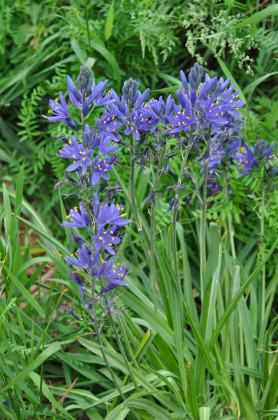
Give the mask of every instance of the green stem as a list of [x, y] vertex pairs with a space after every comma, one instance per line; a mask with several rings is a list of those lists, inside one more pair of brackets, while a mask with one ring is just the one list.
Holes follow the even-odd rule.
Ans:
[[172, 246], [173, 262], [173, 266], [174, 270], [177, 280], [179, 279], [178, 267], [177, 248], [176, 227], [179, 208], [179, 205], [181, 190], [182, 181], [185, 168], [187, 163], [187, 159], [190, 152], [190, 148], [188, 148], [186, 153], [184, 156], [181, 149], [182, 161], [182, 163], [179, 174], [178, 178], [177, 191], [176, 189], [175, 201], [178, 205], [174, 205], [173, 213], [172, 226]]
[[[228, 225], [228, 230], [230, 245], [231, 252], [234, 259], [236, 259], [236, 251], [234, 237], [234, 229], [232, 221], [232, 217], [230, 212], [229, 210], [227, 215]], [[225, 185], [224, 186], [225, 190], [225, 194], [227, 205], [229, 202], [229, 193], [228, 188], [229, 184], [228, 182], [228, 178], [226, 174], [224, 174], [224, 181]]]
[[[176, 278], [177, 279], [179, 279], [178, 260], [177, 253], [177, 241], [176, 228], [177, 222], [178, 210], [179, 194], [176, 194], [175, 197], [175, 203], [173, 212], [172, 227], [172, 246], [173, 262], [173, 266]], [[177, 206], [176, 204], [177, 202]]]
[[156, 249], [156, 239], [155, 222], [156, 200], [156, 194], [159, 175], [159, 168], [154, 176], [153, 191], [153, 198], [151, 206], [150, 223], [150, 266], [151, 282], [152, 288], [154, 295], [154, 308], [157, 312], [158, 304], [158, 300], [156, 292], [158, 288], [157, 277], [157, 270], [155, 253]]
[[[265, 202], [265, 188], [263, 184], [262, 189], [261, 205], [260, 224], [260, 246], [261, 250], [262, 258], [264, 258], [264, 246], [265, 224], [264, 212]], [[262, 326], [264, 322], [265, 310], [265, 299], [266, 277], [266, 269], [265, 264], [262, 265], [262, 269], [261, 276], [262, 274], [261, 281], [261, 320]]]
[[134, 213], [138, 231], [142, 231], [142, 225], [137, 207], [136, 201], [135, 188], [135, 140], [133, 134], [131, 137], [131, 168], [130, 189], [131, 199], [132, 209]]
[[204, 173], [203, 188], [201, 208], [200, 231], [200, 281], [201, 299], [203, 300], [205, 284], [206, 261], [206, 226], [207, 204], [207, 192], [208, 170], [208, 166], [207, 161], [204, 165]]
[[106, 366], [110, 372], [112, 380], [121, 397], [124, 402], [125, 398], [119, 386], [117, 381], [113, 370], [109, 364], [105, 351], [103, 347], [100, 333], [97, 318], [95, 309], [94, 307], [92, 313], [93, 317], [94, 325], [97, 336], [98, 341], [101, 353]]
[[128, 359], [124, 349], [114, 322], [112, 314], [110, 309], [108, 309], [108, 313], [109, 317], [113, 332], [115, 336], [118, 347], [125, 361], [129, 374], [130, 377], [133, 383], [136, 390], [138, 391], [138, 386], [135, 379], [133, 374], [130, 368], [130, 363]]

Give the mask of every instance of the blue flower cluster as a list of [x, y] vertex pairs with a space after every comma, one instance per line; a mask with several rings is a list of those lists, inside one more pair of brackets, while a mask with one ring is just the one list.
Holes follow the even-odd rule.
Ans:
[[[88, 121], [90, 115], [95, 108], [112, 106], [117, 98], [114, 92], [106, 93], [107, 82], [101, 82], [97, 84], [93, 81], [90, 73], [86, 67], [80, 70], [77, 87], [69, 76], [67, 82], [68, 88], [67, 95], [60, 94], [60, 101], [49, 100], [50, 108], [52, 115], [46, 118], [51, 122], [62, 122], [76, 132], [68, 138], [63, 137], [64, 145], [59, 152], [59, 156], [70, 161], [70, 165], [66, 168], [67, 178], [77, 191], [75, 196], [79, 198], [79, 206], [71, 209], [62, 226], [72, 230], [72, 238], [77, 248], [74, 254], [64, 259], [71, 268], [69, 276], [79, 287], [81, 298], [85, 308], [92, 308], [105, 297], [106, 306], [108, 301], [106, 295], [117, 287], [127, 285], [125, 279], [128, 270], [117, 254], [117, 247], [121, 241], [124, 227], [129, 223], [123, 207], [109, 198], [107, 201], [101, 202], [99, 198], [100, 192], [104, 195], [105, 187], [117, 158], [117, 153], [119, 149], [119, 138], [114, 133], [121, 125], [113, 120], [107, 125], [96, 124], [92, 127]], [[65, 96], [68, 96], [72, 106], [81, 112], [79, 124], [72, 119], [69, 113], [69, 105], [66, 101]]]
[[253, 147], [239, 138], [236, 138], [229, 141], [220, 141], [221, 139], [215, 138], [211, 140], [207, 155], [206, 155], [209, 170], [212, 175], [217, 173], [217, 170], [224, 166], [232, 165], [237, 169], [239, 177], [249, 174], [253, 169], [258, 168], [262, 163], [266, 171], [273, 174], [277, 173], [275, 166], [277, 158], [273, 150], [273, 146], [268, 144], [264, 141], [261, 140], [257, 141]]
[[[229, 80], [215, 77], [211, 78], [208, 74], [204, 74], [204, 68], [196, 63], [191, 70], [187, 78], [184, 73], [180, 71], [181, 86], [176, 93], [176, 100], [170, 95], [164, 100], [161, 96], [157, 99], [150, 98], [150, 89], [140, 92], [138, 82], [132, 79], [127, 80], [124, 84], [121, 97], [112, 90], [106, 94], [107, 82], [96, 83], [92, 81], [78, 89], [70, 77], [67, 78], [69, 99], [73, 106], [81, 111], [83, 124], [95, 107], [105, 107], [96, 122], [93, 133], [90, 133], [90, 129], [85, 127], [84, 144], [89, 144], [92, 148], [86, 151], [82, 145], [77, 146], [75, 139], [61, 152], [61, 156], [77, 160], [67, 170], [72, 171], [82, 166], [84, 172], [93, 154], [90, 150], [99, 146], [101, 154], [108, 154], [113, 151], [110, 142], [123, 144], [128, 136], [133, 136], [137, 144], [143, 144], [147, 136], [151, 135], [158, 139], [161, 134], [177, 138], [185, 134], [195, 141], [206, 141], [210, 138], [224, 134], [229, 136], [239, 130], [242, 120], [237, 108], [243, 107], [243, 102], [238, 99], [238, 94], [230, 84]], [[71, 128], [78, 130], [77, 123], [73, 121], [69, 114], [68, 106], [63, 95], [60, 92], [60, 101], [50, 101], [50, 107], [54, 116], [48, 117], [49, 121], [58, 121], [63, 122]], [[109, 169], [112, 161], [102, 162], [96, 160], [94, 166], [95, 170], [99, 169], [103, 176]]]
[[[69, 76], [67, 80], [67, 95], [60, 93], [59, 100], [50, 100], [50, 116], [46, 117], [51, 122], [62, 122], [75, 132], [66, 140], [58, 155], [71, 162], [66, 170], [68, 180], [78, 187], [80, 200], [79, 208], [73, 208], [63, 226], [74, 230], [73, 239], [79, 247], [75, 256], [66, 258], [67, 263], [75, 269], [69, 276], [79, 285], [84, 304], [88, 306], [88, 292], [85, 287], [84, 272], [99, 285], [101, 295], [120, 285], [126, 285], [124, 278], [127, 270], [121, 263], [117, 263], [116, 250], [121, 241], [122, 231], [129, 221], [125, 217], [123, 208], [111, 201], [100, 203], [98, 191], [109, 181], [110, 174], [118, 160], [118, 153], [121, 145], [130, 150], [132, 163], [140, 158], [140, 162], [154, 155], [157, 163], [164, 158], [167, 168], [169, 160], [185, 147], [197, 153], [198, 159], [209, 171], [209, 184], [217, 191], [216, 182], [210, 182], [227, 163], [237, 169], [240, 176], [248, 174], [263, 161], [268, 170], [275, 172], [273, 162], [275, 158], [272, 147], [263, 142], [257, 142], [253, 148], [240, 138], [242, 120], [239, 110], [243, 105], [238, 92], [230, 85], [230, 81], [205, 74], [203, 67], [195, 63], [187, 77], [181, 70], [180, 75], [181, 83], [174, 98], [170, 94], [165, 100], [161, 96], [157, 99], [150, 98], [150, 89], [140, 92], [137, 80], [129, 79], [124, 83], [121, 97], [113, 90], [107, 91], [107, 81], [96, 83], [93, 79], [87, 66], [82, 68], [76, 84]], [[70, 114], [70, 107], [74, 107], [80, 114], [80, 122], [75, 121]], [[171, 150], [167, 155], [167, 139], [176, 144], [176, 151]], [[164, 148], [165, 153], [160, 154], [160, 148]], [[87, 198], [93, 192], [93, 198]]]

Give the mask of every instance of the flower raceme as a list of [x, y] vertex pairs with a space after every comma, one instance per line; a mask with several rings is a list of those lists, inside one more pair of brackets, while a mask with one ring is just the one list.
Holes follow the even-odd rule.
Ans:
[[[151, 144], [167, 144], [167, 138], [176, 142], [176, 150], [193, 145], [201, 164], [206, 163], [209, 173], [216, 176], [226, 164], [232, 165], [238, 170], [239, 176], [247, 175], [258, 165], [263, 162], [273, 169], [274, 156], [272, 148], [263, 142], [257, 142], [253, 149], [239, 137], [242, 121], [239, 110], [243, 105], [230, 81], [208, 75], [200, 65], [195, 64], [187, 76], [181, 70], [180, 75], [181, 83], [174, 98], [170, 95], [164, 100], [161, 96], [157, 99], [150, 97], [150, 90], [139, 91], [139, 82], [129, 78], [124, 84], [121, 97], [114, 90], [107, 91], [107, 81], [95, 82], [86, 66], [82, 67], [76, 83], [68, 76], [67, 81], [67, 95], [60, 93], [59, 100], [49, 102], [51, 115], [46, 118], [51, 122], [61, 122], [74, 131], [74, 136], [68, 137], [59, 153], [60, 157], [71, 161], [66, 169], [68, 182], [76, 189], [76, 195], [80, 200], [79, 206], [70, 210], [67, 220], [63, 222], [63, 227], [71, 229], [74, 243], [79, 247], [74, 255], [65, 259], [73, 269], [69, 276], [79, 287], [83, 303], [88, 307], [96, 299], [85, 285], [85, 278], [89, 277], [99, 297], [113, 290], [118, 286], [126, 285], [124, 278], [128, 270], [120, 261], [118, 250], [125, 226], [129, 223], [122, 206], [114, 203], [109, 197], [101, 203], [98, 197], [109, 189], [110, 175], [119, 159], [119, 150], [123, 146], [132, 150], [131, 159], [146, 159], [147, 154], [146, 139]], [[71, 117], [70, 111], [73, 106], [80, 114], [79, 122]], [[218, 192], [217, 184], [213, 181], [213, 191]], [[65, 100], [69, 98], [70, 106]]]
[[[76, 207], [70, 210], [67, 220], [62, 223], [65, 228], [77, 229], [85, 231], [87, 235], [86, 239], [75, 234], [74, 239], [79, 245], [79, 247], [73, 256], [66, 258], [66, 262], [70, 265], [78, 269], [85, 271], [91, 277], [95, 279], [102, 280], [101, 294], [111, 291], [117, 286], [117, 277], [120, 285], [126, 285], [123, 278], [122, 273], [127, 273], [127, 269], [121, 264], [121, 272], [117, 269], [113, 275], [113, 279], [107, 268], [116, 264], [115, 260], [110, 257], [116, 255], [115, 247], [121, 243], [121, 229], [130, 222], [125, 216], [122, 206], [114, 204], [101, 203], [96, 192], [91, 203], [87, 211], [82, 203], [79, 204], [79, 209]], [[86, 296], [84, 285], [82, 284], [82, 299]], [[71, 273], [70, 279], [76, 280], [75, 273]], [[79, 284], [83, 277], [79, 273]], [[113, 280], [113, 285], [108, 283]], [[102, 268], [104, 265], [106, 269]]]

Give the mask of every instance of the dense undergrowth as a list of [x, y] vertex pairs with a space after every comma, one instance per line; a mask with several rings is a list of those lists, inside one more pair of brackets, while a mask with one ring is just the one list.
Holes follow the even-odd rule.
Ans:
[[[117, 292], [112, 310], [112, 324], [109, 316], [101, 320], [101, 341], [97, 341], [96, 330], [82, 304], [78, 287], [68, 276], [69, 268], [64, 260], [72, 246], [71, 235], [60, 227], [71, 206], [76, 206], [76, 197], [63, 195], [73, 193], [72, 186], [65, 192], [59, 188], [67, 166], [58, 154], [63, 136], [69, 139], [70, 131], [66, 126], [49, 124], [43, 115], [50, 116], [48, 100], [67, 90], [66, 77], [69, 73], [76, 81], [82, 64], [89, 66], [96, 80], [109, 79], [108, 88], [113, 88], [120, 96], [124, 81], [130, 77], [139, 80], [141, 90], [150, 87], [153, 96], [175, 94], [180, 83], [178, 70], [188, 71], [196, 60], [209, 70], [209, 75], [230, 79], [245, 104], [240, 111], [244, 121], [240, 137], [253, 148], [258, 140], [263, 140], [277, 148], [278, 92], [277, 6], [275, 2], [195, 0], [186, 5], [181, 1], [128, 0], [59, 2], [52, 0], [39, 3], [23, 0], [14, 2], [2, 0], [0, 36], [0, 166], [1, 170], [0, 259], [1, 298], [0, 311], [0, 414], [5, 419], [59, 418], [102, 419], [245, 419], [277, 418], [278, 373], [277, 368], [277, 270], [278, 202], [277, 183], [262, 164], [244, 177], [238, 176], [237, 167], [231, 168], [229, 180], [223, 175], [218, 177], [219, 191], [206, 197], [205, 239], [202, 233], [202, 187], [204, 180], [197, 155], [188, 164], [186, 178], [181, 181], [179, 175], [182, 157], [176, 154], [157, 185], [156, 170], [159, 160], [144, 162], [136, 159], [134, 173], [135, 197], [131, 194], [130, 177], [131, 162], [129, 149], [120, 146], [118, 161], [109, 180], [131, 221], [122, 240], [119, 252], [129, 271], [126, 277], [127, 287]], [[178, 220], [173, 230], [174, 192], [180, 183], [184, 188], [179, 200]], [[200, 274], [200, 242], [205, 250], [206, 269]], [[202, 275], [207, 288], [201, 290], [200, 283]], [[173, 245], [177, 262], [173, 264]], [[168, 139], [170, 151], [173, 139]]]

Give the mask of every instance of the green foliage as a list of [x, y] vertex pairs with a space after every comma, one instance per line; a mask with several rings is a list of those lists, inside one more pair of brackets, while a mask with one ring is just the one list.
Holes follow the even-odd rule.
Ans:
[[[260, 137], [270, 141], [276, 141], [277, 133], [273, 129], [277, 120], [276, 105], [278, 91], [271, 83], [277, 72], [277, 24], [274, 17], [278, 14], [274, 5], [259, 9], [255, 0], [243, 3], [193, 0], [186, 8], [180, 0], [157, 2], [152, 0], [140, 1], [121, 0], [102, 2], [80, 0], [76, 2], [66, 1], [62, 6], [55, 0], [38, 4], [28, 0], [14, 2], [2, 0], [2, 21], [0, 38], [1, 60], [0, 102], [3, 111], [0, 121], [0, 142], [2, 151], [2, 177], [13, 176], [25, 161], [27, 195], [41, 195], [40, 200], [44, 204], [44, 187], [55, 183], [54, 179], [60, 178], [64, 169], [56, 156], [57, 146], [52, 139], [58, 137], [62, 132], [44, 121], [42, 117], [48, 110], [47, 101], [65, 87], [65, 75], [78, 74], [80, 63], [87, 63], [93, 70], [96, 78], [108, 78], [119, 91], [125, 77], [137, 77], [143, 84], [156, 88], [171, 84], [181, 68], [188, 68], [196, 57], [201, 61], [205, 61], [210, 68], [215, 66], [215, 56], [224, 61], [232, 76], [236, 77], [249, 102], [248, 125], [254, 139]], [[253, 71], [253, 87], [245, 71]], [[256, 89], [256, 102], [250, 97]], [[52, 204], [58, 203], [54, 198]]]
[[[4, 182], [0, 202], [0, 269], [1, 291], [0, 316], [0, 418], [7, 419], [53, 418], [126, 419], [201, 419], [234, 418], [253, 419], [277, 417], [277, 319], [274, 306], [277, 293], [278, 194], [259, 169], [255, 176], [238, 178], [236, 172], [229, 178], [228, 191], [209, 197], [206, 228], [208, 253], [205, 274], [205, 289], [202, 304], [199, 281], [200, 213], [196, 188], [187, 178], [182, 197], [182, 209], [176, 229], [178, 247], [176, 256], [172, 254], [172, 214], [168, 210], [168, 186], [176, 177], [180, 161], [172, 165], [172, 173], [164, 176], [159, 189], [155, 212], [155, 232], [150, 229], [151, 202], [147, 198], [151, 191], [152, 170], [138, 171], [136, 194], [144, 229], [138, 236], [135, 223], [130, 226], [120, 252], [129, 258], [129, 288], [120, 294], [117, 301], [120, 311], [113, 313], [116, 331], [124, 349], [122, 353], [109, 319], [105, 319], [103, 326], [103, 346], [126, 400], [122, 402], [85, 314], [80, 321], [67, 312], [74, 307], [83, 314], [77, 287], [69, 280], [63, 259], [68, 253], [69, 237], [61, 237], [60, 225], [64, 211], [60, 195], [52, 188], [63, 176], [66, 164], [56, 155], [60, 147], [58, 138], [68, 130], [48, 123], [41, 117], [47, 114], [49, 100], [65, 89], [66, 74], [78, 74], [80, 63], [87, 63], [92, 69], [97, 80], [106, 78], [120, 91], [123, 79], [132, 77], [158, 91], [177, 83], [178, 70], [189, 68], [195, 59], [233, 80], [246, 100], [244, 137], [253, 144], [260, 138], [277, 144], [278, 97], [277, 76], [277, 5], [273, 2], [219, 0], [207, 1], [155, 0], [59, 1], [35, 2], [31, 0], [2, 0], [0, 22], [0, 107], [0, 160], [1, 178]], [[125, 170], [111, 178], [112, 182], [121, 184], [131, 219], [133, 215], [128, 190], [129, 172]], [[125, 169], [130, 165], [124, 151], [121, 160]], [[173, 258], [177, 258], [179, 275], [173, 271]], [[154, 253], [154, 263], [150, 258], [151, 246]], [[232, 249], [233, 239], [236, 253]]]

